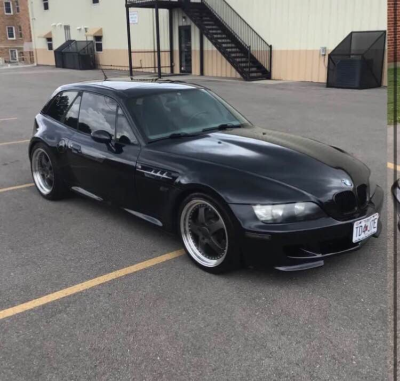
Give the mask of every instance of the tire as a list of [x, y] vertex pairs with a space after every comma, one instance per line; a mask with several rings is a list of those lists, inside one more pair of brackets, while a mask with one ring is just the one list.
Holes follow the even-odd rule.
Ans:
[[65, 197], [68, 192], [68, 190], [61, 176], [61, 172], [55, 156], [49, 148], [44, 143], [36, 143], [32, 149], [31, 154], [31, 172], [36, 187], [41, 196], [48, 200], [59, 200]]
[[234, 225], [231, 217], [223, 205], [208, 195], [200, 193], [196, 193], [187, 197], [182, 203], [179, 212], [179, 219], [178, 223], [180, 236], [186, 252], [198, 267], [208, 272], [216, 274], [232, 270], [240, 266], [240, 255], [239, 246], [236, 239]]

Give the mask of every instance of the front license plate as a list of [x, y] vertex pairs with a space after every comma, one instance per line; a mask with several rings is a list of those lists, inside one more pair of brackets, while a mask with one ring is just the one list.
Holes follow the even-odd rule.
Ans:
[[353, 243], [356, 243], [366, 239], [367, 238], [375, 234], [378, 230], [378, 226], [379, 214], [377, 213], [375, 214], [362, 220], [360, 220], [354, 223], [353, 234]]

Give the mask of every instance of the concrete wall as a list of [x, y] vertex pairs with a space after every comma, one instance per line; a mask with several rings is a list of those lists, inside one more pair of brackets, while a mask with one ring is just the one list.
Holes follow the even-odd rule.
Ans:
[[[65, 41], [64, 25], [69, 25], [71, 30], [71, 38], [78, 40], [93, 40], [90, 36], [86, 37], [84, 27], [91, 28], [99, 27], [103, 29], [103, 52], [96, 54], [98, 62], [103, 65], [117, 66], [121, 68], [128, 66], [127, 40], [125, 5], [125, 0], [101, 0], [99, 4], [92, 4], [92, 0], [49, 0], [49, 10], [44, 10], [42, 0], [30, 0], [30, 10], [32, 21], [32, 28], [38, 64], [49, 65], [54, 65], [54, 53], [48, 51], [46, 39], [39, 36], [52, 31], [54, 50]], [[131, 26], [133, 44], [133, 48], [141, 53], [135, 56], [134, 64], [146, 66], [152, 64], [152, 54], [146, 52], [153, 51], [153, 25], [154, 19], [152, 10], [139, 9], [139, 24]], [[168, 41], [168, 21], [166, 11], [161, 11], [162, 44], [165, 48]]]
[[319, 51], [320, 47], [326, 47], [328, 52], [332, 50], [352, 31], [377, 30], [387, 30], [387, 0], [245, 0], [226, 0], [268, 43], [273, 44], [273, 79], [325, 82], [326, 78], [327, 57], [320, 56]]

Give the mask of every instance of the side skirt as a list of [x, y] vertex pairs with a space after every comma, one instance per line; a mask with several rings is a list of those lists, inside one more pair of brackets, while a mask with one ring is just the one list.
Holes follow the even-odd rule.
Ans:
[[140, 218], [145, 220], [149, 222], [158, 226], [162, 227], [163, 225], [160, 221], [153, 217], [128, 209], [124, 209], [124, 210], [133, 215]]
[[90, 192], [89, 192], [82, 188], [73, 186], [71, 189], [72, 190], [80, 194], [88, 197], [93, 199], [97, 201], [102, 201], [104, 200], [100, 197]]

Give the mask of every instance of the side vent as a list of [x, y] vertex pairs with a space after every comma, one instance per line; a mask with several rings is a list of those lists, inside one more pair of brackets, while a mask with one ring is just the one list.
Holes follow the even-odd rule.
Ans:
[[143, 174], [145, 177], [157, 180], [171, 181], [175, 181], [177, 177], [177, 176], [170, 172], [165, 170], [139, 164], [137, 166], [137, 171]]

